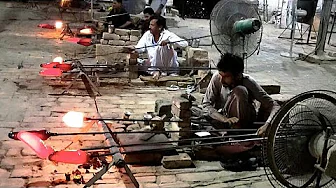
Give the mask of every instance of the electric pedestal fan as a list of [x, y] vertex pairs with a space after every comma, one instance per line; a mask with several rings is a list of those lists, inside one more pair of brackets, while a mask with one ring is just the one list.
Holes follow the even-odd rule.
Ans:
[[[283, 105], [274, 117], [270, 125], [267, 130], [267, 137], [263, 144], [263, 156], [265, 167], [265, 171], [270, 182], [275, 188], [282, 187], [300, 188], [311, 187], [336, 187], [335, 181], [336, 175], [336, 144], [336, 93], [331, 91], [319, 90], [302, 93], [296, 96]], [[222, 0], [217, 3], [212, 11], [210, 18], [210, 31], [214, 45], [221, 54], [230, 53], [246, 58], [252, 55], [259, 48], [262, 36], [262, 27], [259, 15], [253, 1], [247, 0]]]
[[265, 167], [265, 171], [269, 180], [274, 187], [298, 187], [302, 188], [309, 187], [336, 187], [334, 178], [336, 178], [335, 172], [336, 160], [330, 156], [336, 143], [336, 93], [331, 91], [320, 90], [316, 90], [303, 93], [296, 96], [283, 105], [273, 119], [268, 129], [268, 136], [267, 140], [264, 144], [263, 151]]
[[246, 0], [221, 0], [216, 4], [211, 13], [210, 18], [210, 31], [212, 38], [213, 43], [217, 49], [221, 54], [227, 53], [231, 53], [244, 58], [244, 59], [250, 56], [259, 48], [262, 36], [262, 26], [260, 17], [257, 10], [257, 5], [255, 5], [254, 1]]

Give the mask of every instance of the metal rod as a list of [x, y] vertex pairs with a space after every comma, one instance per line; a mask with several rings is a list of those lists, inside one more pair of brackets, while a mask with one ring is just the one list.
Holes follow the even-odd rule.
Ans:
[[[210, 37], [222, 35], [225, 35], [222, 33], [217, 33], [219, 34], [206, 35], [198, 37], [195, 37], [191, 39], [181, 39], [183, 40], [169, 42], [168, 44], [173, 44], [178, 42], [187, 41], [191, 41], [196, 39], [200, 39]], [[153, 45], [136, 48], [133, 48], [133, 50], [140, 50], [140, 49], [152, 47], [159, 46], [159, 44], [155, 44], [157, 45]], [[116, 53], [114, 52], [109, 53], [100, 55], [99, 56], [105, 56]], [[83, 58], [77, 58], [77, 60], [81, 59], [85, 59]], [[85, 58], [89, 58], [92, 56], [87, 56], [89, 57], [85, 57]], [[97, 56], [93, 57], [96, 58]]]
[[[110, 163], [107, 168], [104, 168], [98, 173], [93, 177], [92, 177], [90, 181], [91, 185], [93, 184], [114, 165], [118, 168], [124, 168], [126, 171], [126, 173], [131, 180], [135, 187], [138, 188], [139, 186], [139, 184], [135, 178], [133, 174], [130, 170], [125, 161], [119, 150], [119, 148], [115, 147], [110, 147], [109, 150], [112, 154], [113, 152], [112, 156], [113, 162]], [[111, 145], [116, 145], [116, 136], [109, 126], [103, 121], [99, 121], [103, 128], [103, 130], [107, 132], [105, 135], [107, 142]], [[97, 108], [96, 107], [98, 115], [101, 117], [101, 116]], [[94, 100], [95, 102], [95, 98], [93, 98]], [[95, 105], [97, 104], [96, 102]]]
[[93, 22], [94, 18], [94, 14], [93, 5], [93, 0], [91, 0], [91, 6], [90, 4], [91, 14], [91, 19]]
[[[150, 133], [156, 134], [165, 133], [176, 133], [185, 132], [189, 133], [206, 132], [255, 132], [258, 130], [256, 129], [219, 129], [215, 130], [189, 130], [171, 131], [141, 131], [123, 132], [113, 132], [113, 134], [133, 134]], [[88, 135], [105, 134], [110, 132], [84, 132], [82, 133], [48, 133], [52, 136], [59, 136], [76, 135]]]
[[[202, 146], [219, 145], [234, 143], [243, 142], [258, 141], [267, 140], [267, 137], [263, 137], [265, 138], [256, 138], [241, 140], [233, 140], [220, 142], [206, 143], [199, 144], [195, 145], [186, 145], [176, 146], [164, 148], [151, 149], [136, 151], [125, 151], [119, 152], [122, 154], [126, 154], [137, 153], [146, 152], [163, 151], [171, 150], [176, 149], [180, 149], [190, 147], [192, 148]], [[104, 153], [106, 154], [91, 155], [91, 157], [109, 156], [115, 154], [113, 153]]]
[[101, 19], [115, 17], [129, 14], [130, 13], [120, 13], [122, 14], [117, 14], [113, 15], [100, 17]]
[[329, 23], [330, 15], [333, 2], [333, 0], [324, 0], [322, 6], [321, 17], [317, 39], [315, 50], [315, 55], [321, 55], [324, 53], [325, 45], [327, 34], [328, 27]]
[[[80, 150], [86, 151], [91, 150], [101, 150], [108, 149], [111, 147], [127, 147], [140, 146], [151, 145], [162, 144], [177, 143], [181, 142], [198, 141], [210, 140], [217, 139], [234, 138], [249, 137], [253, 137], [258, 136], [255, 134], [244, 134], [240, 135], [233, 135], [221, 136], [211, 137], [197, 138], [193, 138], [168, 141], [142, 143], [133, 143], [121, 145], [117, 145], [101, 147], [84, 148]], [[297, 137], [294, 135], [286, 135], [284, 136], [276, 136], [276, 139]], [[235, 140], [233, 141], [239, 142], [242, 140]], [[206, 143], [211, 145], [213, 143]], [[263, 139], [267, 139], [266, 136], [265, 138], [261, 138]], [[260, 138], [255, 138], [258, 139]]]
[[[133, 65], [126, 65], [124, 66], [119, 67], [122, 68], [130, 68], [149, 69], [158, 69], [168, 71], [176, 71], [177, 69], [180, 70], [215, 70], [218, 68], [206, 67], [180, 67], [174, 68], [170, 67], [158, 66], [151, 66]], [[97, 72], [102, 72], [104, 71], [96, 70], [84, 70], [87, 69], [92, 69], [97, 68], [95, 69], [104, 68], [112, 69], [114, 68], [118, 68], [117, 65], [83, 65], [83, 70], [78, 70], [74, 69], [69, 71], [64, 71], [61, 73], [67, 73], [71, 74], [84, 72], [88, 73]]]
[[235, 135], [221, 136], [211, 137], [199, 138], [195, 138], [176, 140], [167, 141], [153, 142], [139, 143], [135, 143], [120, 145], [110, 146], [102, 147], [98, 147], [86, 148], [80, 150], [86, 151], [91, 150], [95, 150], [108, 149], [111, 147], [125, 147], [142, 146], [150, 145], [163, 144], [176, 143], [190, 141], [200, 141], [216, 139], [234, 138], [247, 137], [252, 136], [256, 136], [256, 134], [246, 134], [242, 135]]
[[181, 120], [168, 120], [170, 121], [159, 120], [147, 119], [149, 120], [143, 119], [131, 119], [115, 118], [94, 118], [86, 117], [85, 120], [103, 121], [133, 121], [133, 122], [137, 121], [144, 122], [142, 121], [157, 122], [184, 122]]
[[[195, 145], [187, 145], [175, 146], [163, 148], [150, 149], [135, 151], [124, 151], [119, 153], [123, 154], [127, 154], [144, 152], [163, 151], [165, 151], [175, 149], [179, 149], [191, 147], [192, 148], [202, 146], [221, 145], [233, 143], [247, 142], [254, 141], [259, 141], [266, 140], [269, 138], [267, 137], [263, 137], [261, 138], [253, 138], [241, 140], [233, 140], [218, 142], [207, 143], [203, 143]], [[91, 155], [91, 157], [107, 156], [115, 154], [113, 153], [104, 153], [106, 154]], [[107, 147], [104, 147], [96, 148], [97, 150], [101, 149], [101, 151], [95, 151], [98, 152], [105, 152], [107, 151], [103, 149], [109, 149], [108, 145]], [[286, 138], [293, 137], [287, 135], [285, 136], [276, 136], [276, 139]], [[186, 139], [182, 141], [187, 141]], [[231, 139], [233, 135], [234, 136], [233, 134], [231, 137]]]
[[[198, 124], [205, 126], [212, 126], [217, 124], [215, 123], [211, 123], [207, 121], [204, 121], [195, 119], [191, 119], [191, 123]], [[253, 122], [252, 125], [263, 125], [266, 123], [264, 122]], [[220, 121], [219, 123], [221, 123]]]
[[[83, 65], [83, 68], [117, 68], [118, 65], [102, 65], [96, 64], [98, 65]], [[170, 67], [160, 66], [150, 66], [134, 65], [125, 65], [120, 67], [131, 68], [137, 67], [146, 68], [152, 68], [165, 69]], [[218, 68], [206, 67], [178, 67], [179, 70], [191, 70], [195, 69], [202, 70], [214, 70]], [[68, 71], [70, 72], [68, 73], [74, 73], [72, 72]]]

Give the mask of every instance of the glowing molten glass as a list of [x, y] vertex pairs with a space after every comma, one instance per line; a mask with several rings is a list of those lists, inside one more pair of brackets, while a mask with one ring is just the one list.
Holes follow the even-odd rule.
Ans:
[[22, 131], [20, 131], [17, 135], [18, 139], [25, 143], [26, 144], [32, 149], [33, 149], [37, 156], [43, 159], [47, 159], [54, 151], [50, 146], [45, 145], [45, 144], [38, 136], [33, 133]]
[[83, 28], [85, 29], [81, 29], [79, 32], [82, 34], [87, 34], [88, 35], [93, 33], [92, 29], [90, 28]]
[[79, 128], [83, 127], [84, 121], [84, 114], [80, 112], [71, 111], [69, 112], [68, 113], [64, 115], [62, 119], [65, 124], [70, 127], [75, 127]]
[[60, 21], [56, 21], [55, 24], [56, 29], [62, 29], [63, 27], [63, 23]]
[[76, 43], [84, 46], [89, 46], [93, 44], [92, 41], [92, 39], [88, 38], [83, 38], [81, 39]]
[[[34, 130], [30, 131], [25, 131], [28, 132], [36, 136], [42, 140], [46, 140], [51, 136], [49, 131], [45, 130]], [[10, 132], [8, 135], [8, 137], [15, 140], [19, 140], [18, 135], [21, 132]]]
[[54, 68], [61, 63], [57, 62], [49, 62], [51, 63], [46, 63], [40, 64], [40, 67], [45, 68]]
[[63, 58], [61, 57], [57, 57], [53, 59], [53, 62], [56, 62], [63, 63]]
[[72, 65], [71, 64], [63, 63], [61, 64], [56, 65], [56, 68], [58, 68], [63, 71], [68, 71], [72, 70]]
[[89, 160], [89, 155], [85, 152], [81, 150], [76, 150], [78, 151], [58, 151], [53, 154], [49, 157], [49, 160], [56, 162], [60, 162], [70, 164], [83, 164], [88, 162]]
[[42, 70], [38, 73], [42, 76], [49, 77], [47, 76], [52, 77], [58, 77], [62, 76], [62, 70], [58, 68], [46, 68]]

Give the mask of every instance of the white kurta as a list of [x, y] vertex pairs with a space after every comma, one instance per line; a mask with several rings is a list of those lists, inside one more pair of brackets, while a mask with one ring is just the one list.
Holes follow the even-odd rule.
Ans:
[[[158, 42], [156, 43], [153, 36], [150, 31], [145, 32], [143, 36], [141, 38], [136, 46], [137, 52], [142, 53], [147, 51], [148, 55], [148, 58], [150, 62], [150, 66], [163, 67], [165, 68], [178, 67], [177, 56], [177, 54], [173, 47], [169, 44], [166, 46], [158, 46], [160, 45], [162, 41], [166, 40], [170, 42], [175, 46], [180, 47], [184, 47], [188, 46], [188, 42], [179, 37], [175, 34], [167, 30], [165, 30], [160, 33], [160, 36]], [[176, 74], [176, 71], [167, 71], [163, 70], [161, 71], [168, 72], [175, 72]]]
[[166, 6], [167, 0], [152, 0], [152, 2], [150, 6], [154, 11], [155, 12], [157, 11], [161, 4], [164, 5], [164, 9], [163, 7], [162, 11], [161, 15], [164, 16], [166, 11], [165, 4]]

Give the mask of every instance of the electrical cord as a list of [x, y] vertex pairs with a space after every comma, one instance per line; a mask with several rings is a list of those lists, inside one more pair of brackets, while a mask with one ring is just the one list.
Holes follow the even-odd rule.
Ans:
[[[319, 45], [323, 45], [322, 44], [321, 40], [322, 41], [321, 39], [319, 42], [313, 51], [312, 51], [306, 55], [305, 54], [304, 58], [300, 57], [302, 58], [298, 57], [300, 58], [296, 58], [296, 60], [300, 60], [304, 61], [311, 55], [316, 52], [316, 50], [321, 46]], [[320, 22], [321, 24], [320, 28], [321, 26], [322, 30], [321, 28], [321, 33], [323, 33], [324, 24], [323, 26], [324, 22], [324, 19], [326, 18], [322, 17], [322, 21]]]

